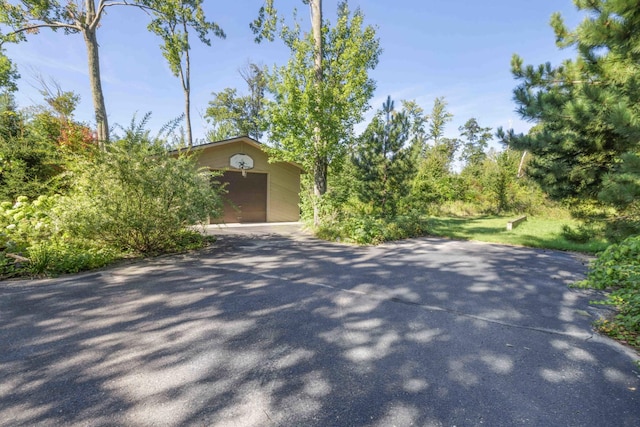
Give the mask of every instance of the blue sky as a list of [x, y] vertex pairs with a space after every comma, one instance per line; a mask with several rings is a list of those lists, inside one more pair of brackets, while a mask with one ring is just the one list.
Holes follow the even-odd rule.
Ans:
[[[377, 0], [350, 0], [349, 6], [362, 8], [367, 23], [376, 26], [383, 50], [379, 64], [370, 74], [378, 84], [368, 117], [390, 95], [399, 106], [401, 99], [415, 100], [428, 112], [436, 97], [445, 96], [454, 119], [447, 127], [447, 136], [458, 136], [457, 128], [473, 116], [484, 126], [512, 128], [525, 132], [532, 125], [520, 120], [514, 110], [512, 91], [516, 83], [510, 72], [510, 60], [513, 53], [521, 55], [527, 64], [560, 63], [562, 59], [574, 56], [571, 50], [557, 50], [549, 21], [552, 13], [559, 10], [571, 28], [582, 19], [570, 0], [396, 0], [392, 2]], [[183, 112], [183, 95], [178, 79], [173, 77], [160, 52], [158, 38], [146, 30], [148, 18], [143, 12], [131, 7], [112, 7], [98, 31], [103, 86], [110, 124], [127, 125], [136, 111], [139, 117], [151, 110], [150, 128], [154, 131]], [[289, 52], [282, 42], [255, 44], [248, 23], [254, 19], [264, 0], [242, 0], [219, 2], [204, 0], [207, 18], [216, 22], [227, 32], [227, 40], [213, 39], [211, 48], [194, 41], [192, 52], [192, 119], [195, 138], [204, 138], [207, 126], [202, 116], [213, 93], [232, 86], [245, 93], [245, 85], [237, 70], [249, 61], [269, 65], [286, 63]], [[87, 70], [85, 48], [81, 35], [66, 35], [44, 29], [25, 43], [6, 46], [7, 55], [18, 65], [21, 76], [17, 98], [20, 106], [43, 103], [33, 76], [38, 74], [56, 80], [64, 90], [74, 91], [82, 97], [75, 118], [90, 123], [94, 122]], [[309, 12], [300, 0], [275, 0], [280, 12], [290, 18], [293, 5], [299, 8], [299, 18], [308, 26]], [[323, 0], [324, 16], [330, 19], [335, 15], [337, 0]]]

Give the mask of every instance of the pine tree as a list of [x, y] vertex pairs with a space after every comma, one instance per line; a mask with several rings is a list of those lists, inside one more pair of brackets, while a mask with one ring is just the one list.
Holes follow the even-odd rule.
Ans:
[[408, 194], [410, 187], [410, 177], [412, 172], [411, 147], [407, 145], [409, 139], [411, 127], [405, 112], [395, 112], [393, 102], [389, 96], [381, 110], [372, 120], [360, 139], [356, 150], [356, 154], [352, 159], [359, 182], [358, 191], [358, 198], [364, 203], [370, 204], [373, 211], [382, 217], [393, 218], [397, 213], [400, 201]]
[[560, 15], [553, 14], [551, 21], [559, 48], [576, 47], [577, 57], [553, 68], [549, 63], [536, 67], [523, 65], [523, 60], [515, 54], [512, 63], [512, 72], [520, 82], [514, 92], [520, 116], [538, 124], [536, 131], [525, 135], [506, 134], [503, 139], [511, 146], [530, 151], [534, 156], [527, 171], [553, 198], [604, 203], [617, 209], [616, 218], [625, 224], [626, 233], [640, 231], [640, 210], [633, 194], [640, 194], [640, 8], [637, 1], [623, 0], [573, 0], [579, 10], [587, 12], [588, 16], [573, 32], [566, 28]]
[[452, 167], [459, 142], [457, 139], [444, 137], [445, 125], [452, 120], [453, 116], [447, 109], [447, 101], [442, 97], [434, 99], [434, 104], [429, 117], [428, 128], [426, 135], [426, 140], [422, 145], [416, 160], [416, 172], [412, 185], [412, 203], [417, 207], [426, 210], [434, 203], [441, 203], [454, 198], [457, 191], [455, 179], [452, 173]]
[[462, 151], [460, 155], [460, 160], [464, 162], [466, 167], [471, 167], [473, 168], [479, 166], [486, 157], [485, 151], [488, 147], [488, 143], [492, 138], [491, 128], [487, 127], [481, 127], [476, 118], [470, 118], [464, 125], [459, 127], [460, 136], [464, 138], [462, 141]]

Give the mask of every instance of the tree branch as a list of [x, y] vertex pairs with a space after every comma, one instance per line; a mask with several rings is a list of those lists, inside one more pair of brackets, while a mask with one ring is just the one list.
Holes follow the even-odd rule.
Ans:
[[64, 28], [71, 29], [77, 31], [81, 30], [80, 26], [71, 24], [67, 24], [62, 22], [55, 21], [50, 23], [36, 24], [32, 24], [18, 29], [14, 31], [10, 32], [3, 36], [4, 40], [0, 40], [0, 46], [5, 42], [7, 37], [29, 31], [41, 28], [50, 28], [54, 29], [59, 28]]
[[112, 6], [131, 6], [136, 7], [142, 10], [149, 15], [149, 11], [157, 11], [152, 7], [136, 3], [132, 3], [126, 0], [110, 2], [109, 0], [100, 0], [99, 6], [94, 19], [88, 26], [92, 29], [96, 28], [97, 25], [105, 8]]
[[576, 85], [583, 84], [598, 85], [602, 84], [602, 82], [595, 80], [576, 80], [572, 81], [558, 80], [551, 80], [550, 83], [556, 85]]
[[188, 27], [186, 22], [183, 18], [182, 25], [183, 23], [183, 30], [185, 34], [186, 40], [186, 44], [187, 48], [185, 50], [185, 74], [182, 73], [182, 64], [180, 64], [180, 70], [183, 89], [190, 92], [190, 73], [189, 38]]

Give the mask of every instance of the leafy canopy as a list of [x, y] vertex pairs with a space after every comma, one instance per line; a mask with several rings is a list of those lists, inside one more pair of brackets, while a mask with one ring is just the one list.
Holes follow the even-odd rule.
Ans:
[[[269, 131], [276, 147], [275, 156], [283, 160], [300, 162], [310, 171], [319, 159], [326, 159], [328, 164], [341, 162], [345, 156], [345, 150], [353, 132], [353, 126], [360, 122], [376, 85], [367, 73], [377, 65], [380, 49], [373, 26], [364, 26], [364, 16], [358, 8], [352, 15], [346, 3], [340, 3], [336, 25], [332, 26], [327, 20], [323, 24], [322, 35], [324, 39], [322, 63], [323, 79], [318, 83], [314, 66], [314, 42], [311, 34], [302, 35], [298, 26], [294, 28], [283, 27], [281, 36], [293, 53], [287, 65], [275, 69], [270, 77], [269, 86], [275, 100], [267, 108]], [[314, 144], [314, 133], [317, 127], [321, 136], [321, 144]]]
[[227, 88], [217, 93], [213, 93], [214, 98], [210, 101], [204, 117], [213, 125], [213, 129], [207, 134], [210, 141], [220, 140], [236, 136], [247, 135], [257, 140], [261, 139], [266, 125], [264, 121], [264, 113], [267, 102], [265, 95], [267, 84], [265, 70], [255, 64], [251, 63], [239, 72], [247, 84], [249, 91], [249, 95], [239, 95], [237, 90], [233, 88]]
[[189, 28], [194, 31], [200, 41], [208, 46], [212, 45], [208, 34], [221, 38], [225, 38], [226, 34], [219, 25], [214, 22], [207, 21], [202, 6], [202, 0], [143, 0], [141, 3], [149, 8], [152, 14], [152, 20], [148, 28], [162, 39], [163, 43], [161, 47], [163, 55], [167, 61], [175, 77], [183, 76], [185, 55], [190, 48], [189, 41]]

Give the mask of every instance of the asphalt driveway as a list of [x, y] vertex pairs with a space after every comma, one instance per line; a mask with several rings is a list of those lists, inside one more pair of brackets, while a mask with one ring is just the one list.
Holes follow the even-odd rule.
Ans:
[[570, 254], [496, 245], [425, 238], [374, 247], [356, 247], [322, 242], [297, 232], [244, 231], [240, 234], [226, 231], [212, 249], [196, 253], [155, 259], [86, 274], [50, 280], [0, 283], [0, 426], [66, 425], [91, 426], [393, 426], [636, 426], [640, 425], [640, 380], [634, 352], [592, 332], [591, 322], [602, 313], [588, 303], [600, 294], [567, 288], [567, 284], [583, 277], [586, 260]]

